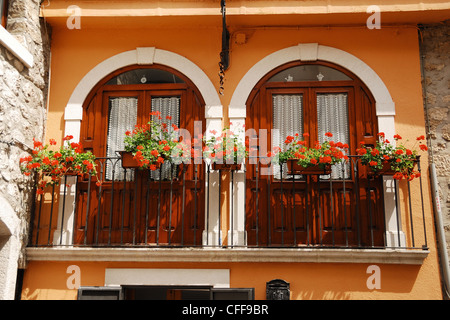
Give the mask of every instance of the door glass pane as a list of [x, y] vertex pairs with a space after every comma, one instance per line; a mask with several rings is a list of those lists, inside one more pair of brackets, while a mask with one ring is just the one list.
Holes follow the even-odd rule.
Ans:
[[[176, 96], [171, 96], [167, 97], [152, 97], [151, 104], [152, 112], [160, 112], [160, 118], [157, 116], [153, 116], [152, 120], [159, 124], [164, 123], [168, 124], [170, 127], [173, 123], [174, 125], [179, 126], [180, 97]], [[170, 117], [169, 119], [166, 117]]]
[[[179, 137], [178, 131], [175, 131], [172, 125], [175, 125], [179, 129], [180, 121], [180, 97], [174, 96], [167, 97], [152, 97], [151, 102], [151, 107], [152, 112], [159, 112], [161, 116], [152, 116], [152, 120], [156, 123], [162, 124], [163, 123], [167, 124], [167, 129], [171, 132], [174, 139], [178, 139]], [[160, 167], [162, 168], [151, 172], [151, 178], [155, 180], [160, 180], [160, 171], [161, 169], [161, 179], [163, 180], [170, 179], [175, 176], [176, 172], [176, 166], [175, 166], [171, 176], [170, 170], [171, 166], [167, 161]]]
[[[284, 152], [284, 141], [288, 135], [303, 134], [303, 95], [299, 94], [277, 94], [272, 97], [273, 108], [272, 141], [272, 148], [277, 146], [282, 148]], [[274, 176], [277, 180], [281, 178], [279, 165], [274, 165]], [[282, 168], [283, 172], [283, 178], [287, 178], [287, 166], [285, 163]]]
[[278, 73], [269, 79], [268, 82], [284, 82], [307, 81], [351, 81], [352, 79], [342, 72], [332, 68], [326, 66], [318, 65], [302, 65], [289, 68]]
[[[344, 144], [349, 144], [349, 130], [348, 107], [348, 93], [321, 93], [317, 95], [317, 106], [318, 128], [318, 134], [319, 142], [321, 143], [325, 141], [325, 133], [330, 132], [333, 134], [332, 141], [337, 142], [341, 142]], [[333, 166], [332, 178], [334, 179], [343, 178], [342, 170], [345, 169], [345, 177], [348, 178], [349, 173], [348, 166], [342, 167], [342, 165]]]
[[123, 85], [138, 84], [171, 83], [185, 83], [180, 78], [170, 72], [163, 70], [152, 68], [142, 68], [128, 71], [121, 74], [108, 81], [106, 85]]
[[[107, 152], [106, 156], [109, 158], [119, 157], [116, 151], [121, 151], [125, 149], [124, 140], [126, 131], [130, 131], [134, 130], [137, 120], [137, 115], [138, 97], [115, 97], [109, 100], [108, 130], [107, 133]], [[121, 160], [107, 160], [105, 165], [106, 175], [106, 180], [112, 180], [113, 176], [113, 168], [114, 170], [114, 180], [124, 180], [124, 172], [121, 165]], [[126, 179], [129, 181], [133, 179], [132, 174]]]

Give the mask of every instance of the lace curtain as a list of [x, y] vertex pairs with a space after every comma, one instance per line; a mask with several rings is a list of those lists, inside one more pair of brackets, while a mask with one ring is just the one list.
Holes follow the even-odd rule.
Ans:
[[[126, 131], [132, 131], [137, 123], [137, 111], [138, 99], [134, 97], [119, 97], [110, 99], [107, 139], [107, 158], [113, 158], [118, 156], [116, 151], [124, 150], [124, 139]], [[151, 101], [152, 112], [160, 111], [160, 118], [154, 115], [151, 119], [157, 123], [166, 123], [171, 131], [173, 123], [178, 127], [180, 123], [179, 118], [180, 97], [153, 97]], [[113, 167], [114, 169], [114, 180], [124, 180], [124, 171], [122, 168], [120, 160], [107, 160], [105, 166], [106, 176], [106, 180], [113, 180]], [[161, 169], [161, 179], [171, 179], [170, 163], [164, 163]], [[159, 180], [160, 176], [160, 169], [152, 171], [150, 177], [155, 180]], [[134, 170], [131, 170], [131, 174], [127, 171], [127, 181], [134, 180]], [[178, 139], [178, 133], [174, 132], [173, 138]], [[173, 175], [176, 173], [176, 168], [174, 168]]]
[[[349, 144], [349, 131], [348, 108], [348, 95], [345, 93], [325, 93], [323, 94], [317, 94], [317, 105], [318, 127], [318, 136], [321, 143], [325, 140], [325, 133], [330, 132], [333, 134], [332, 141], [345, 143]], [[342, 171], [344, 168], [345, 177], [349, 179], [349, 165], [345, 165], [343, 169], [342, 163], [337, 165], [333, 166], [331, 177], [333, 179], [342, 179]]]
[[[180, 109], [180, 97], [153, 97], [151, 101], [152, 112], [160, 111], [160, 118], [157, 116], [152, 116], [152, 120], [157, 123], [166, 123], [170, 132], [174, 132], [172, 136], [175, 140], [179, 138], [178, 132], [173, 130], [172, 124], [179, 127], [180, 123], [179, 117]], [[161, 175], [161, 180], [167, 180], [175, 177], [177, 168], [174, 165], [173, 169], [172, 176], [170, 171], [171, 167], [170, 163], [166, 162], [159, 169], [151, 172], [150, 176], [154, 180], [159, 180]]]
[[[109, 105], [109, 111], [107, 139], [107, 151], [106, 156], [109, 158], [113, 158], [119, 155], [115, 152], [124, 150], [124, 139], [126, 131], [132, 131], [137, 123], [137, 111], [138, 99], [135, 97], [119, 97], [115, 98], [110, 98]], [[113, 168], [114, 170], [114, 180], [124, 180], [124, 170], [122, 169], [121, 160], [106, 160], [105, 166], [106, 180], [113, 180]], [[134, 173], [132, 170], [131, 173], [127, 172], [127, 181], [132, 181], [134, 177]]]
[[[293, 135], [296, 133], [303, 134], [303, 105], [302, 107], [303, 95], [296, 95], [273, 95], [273, 119], [272, 142], [272, 147], [281, 147], [283, 152], [284, 142], [288, 135]], [[273, 167], [273, 173], [276, 179], [281, 179], [279, 164]], [[282, 168], [283, 172], [283, 179], [287, 178], [287, 166], [285, 163]]]
[[[348, 101], [348, 97], [346, 93], [324, 93], [322, 94], [317, 94], [317, 104], [318, 138], [321, 143], [324, 141], [326, 132], [331, 132], [333, 136], [332, 140], [336, 142], [349, 143]], [[273, 95], [272, 99], [273, 107], [273, 122], [272, 139], [273, 147], [278, 146], [283, 148], [285, 138], [289, 135], [293, 135], [296, 133], [303, 134], [303, 105], [302, 107], [303, 95]], [[342, 179], [342, 169], [345, 169], [345, 177], [349, 178], [349, 164], [343, 168], [342, 165], [335, 165], [331, 175], [332, 179]], [[276, 165], [273, 172], [276, 179], [281, 179], [280, 166]], [[283, 179], [290, 179], [292, 176], [287, 175], [287, 165], [283, 164]], [[327, 179], [329, 177], [324, 175], [321, 178]]]

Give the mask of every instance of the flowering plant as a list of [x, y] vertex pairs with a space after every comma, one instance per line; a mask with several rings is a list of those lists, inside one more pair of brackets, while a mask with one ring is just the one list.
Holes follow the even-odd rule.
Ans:
[[[317, 140], [313, 147], [308, 147], [306, 141], [301, 139], [299, 134], [297, 133], [293, 136], [287, 136], [285, 143], [285, 151], [281, 151], [280, 147], [274, 148], [275, 158], [275, 162], [282, 163], [292, 159], [296, 160], [299, 165], [305, 168], [313, 166], [318, 166], [322, 168], [328, 165], [332, 165], [349, 159], [344, 153], [348, 151], [349, 146], [340, 142], [336, 142], [328, 140], [334, 135], [328, 131], [325, 135], [325, 141], [321, 143]], [[305, 138], [309, 137], [309, 133], [303, 133], [303, 137]]]
[[[39, 182], [37, 192], [39, 194], [43, 194], [44, 187], [59, 184], [61, 177], [68, 174], [74, 174], [78, 175], [89, 174], [93, 176], [97, 175], [97, 171], [95, 167], [95, 156], [90, 152], [84, 152], [80, 143], [70, 142], [74, 136], [68, 135], [63, 139], [63, 143], [58, 150], [53, 150], [49, 147], [57, 144], [54, 139], [49, 139], [49, 144], [44, 145], [42, 142], [33, 139], [34, 144], [33, 148], [32, 155], [20, 159], [20, 164], [21, 170], [26, 176], [30, 176], [34, 172], [39, 173]], [[99, 185], [101, 183], [99, 179], [97, 183]], [[51, 179], [44, 179], [48, 176]]]
[[212, 163], [223, 163], [232, 164], [230, 163], [238, 164], [243, 162], [248, 155], [249, 150], [247, 146], [239, 140], [239, 135], [234, 132], [227, 127], [225, 127], [220, 135], [216, 135], [219, 133], [215, 130], [209, 130], [212, 136], [208, 138], [203, 136], [204, 145], [203, 150], [203, 156], [208, 159], [210, 159]]
[[[151, 170], [155, 170], [166, 161], [177, 163], [181, 162], [182, 157], [190, 157], [190, 152], [189, 147], [178, 138], [177, 132], [179, 129], [174, 123], [170, 126], [166, 123], [159, 123], [151, 119], [147, 124], [141, 125], [136, 125], [134, 131], [126, 131], [126, 136], [124, 140], [125, 144], [125, 151], [132, 153], [135, 160], [137, 160], [140, 168], [147, 168]], [[162, 120], [160, 111], [150, 113], [151, 118], [153, 116], [159, 117], [157, 119]], [[167, 116], [165, 120], [171, 120], [171, 116]]]
[[[396, 146], [392, 145], [389, 140], [385, 138], [385, 134], [382, 132], [378, 134], [378, 141], [374, 147], [366, 146], [363, 141], [359, 143], [361, 147], [356, 150], [358, 155], [360, 155], [362, 164], [368, 165], [373, 172], [380, 172], [385, 164], [389, 165], [391, 170], [395, 172], [393, 176], [394, 179], [400, 180], [404, 178], [410, 180], [420, 176], [419, 172], [415, 170], [415, 164], [417, 161], [418, 155], [418, 151], [413, 149], [407, 148], [404, 144], [399, 143], [402, 138], [399, 134], [394, 135]], [[423, 135], [416, 138], [416, 144], [419, 143], [419, 149], [423, 151], [429, 150], [423, 142], [425, 137]]]

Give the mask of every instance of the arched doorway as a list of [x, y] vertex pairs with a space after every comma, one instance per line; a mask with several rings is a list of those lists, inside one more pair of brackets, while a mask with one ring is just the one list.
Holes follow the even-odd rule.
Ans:
[[[73, 135], [73, 142], [79, 142], [81, 134], [81, 122], [84, 118], [84, 105], [90, 100], [98, 85], [106, 84], [106, 79], [109, 79], [125, 68], [135, 66], [150, 67], [154, 65], [165, 66], [183, 76], [193, 84], [200, 94], [204, 102], [203, 111], [207, 130], [215, 129], [220, 131], [222, 120], [222, 106], [218, 95], [213, 85], [206, 74], [195, 64], [186, 58], [176, 53], [153, 47], [139, 47], [134, 50], [123, 52], [107, 58], [92, 69], [82, 78], [74, 89], [65, 108], [64, 117], [65, 126], [64, 135]], [[75, 241], [75, 233], [74, 226], [76, 226], [75, 215], [76, 206], [74, 202], [77, 194], [74, 177], [67, 177], [67, 185], [69, 191], [65, 197], [65, 201], [60, 202], [58, 210], [58, 227], [55, 232], [54, 243], [66, 245], [72, 245]], [[66, 186], [61, 185], [61, 195], [64, 191]], [[202, 207], [203, 212], [207, 211], [207, 207]]]
[[149, 66], [135, 65], [122, 68], [112, 73], [100, 81], [92, 90], [83, 104], [83, 114], [80, 133], [80, 142], [85, 150], [91, 151], [97, 156], [101, 177], [104, 182], [98, 187], [92, 179], [78, 182], [76, 198], [74, 244], [105, 245], [167, 244], [186, 245], [201, 245], [202, 232], [204, 228], [204, 170], [201, 165], [190, 165], [179, 167], [166, 164], [155, 172], [136, 169], [123, 169], [117, 151], [123, 150], [123, 141], [126, 131], [132, 131], [136, 125], [146, 124], [150, 119], [150, 112], [159, 111], [169, 125], [173, 124], [194, 134], [194, 125], [197, 120], [202, 124], [201, 132], [205, 131], [205, 104], [195, 85], [183, 74], [167, 66], [155, 64]]
[[[272, 166], [273, 171], [271, 175], [261, 174], [261, 163], [255, 165], [249, 164], [246, 171], [246, 228], [248, 245], [261, 245], [278, 246], [293, 245], [354, 246], [384, 246], [384, 220], [383, 187], [381, 178], [369, 182], [364, 168], [355, 159], [348, 164], [335, 167], [330, 175], [307, 175], [289, 174], [286, 167]], [[329, 62], [317, 60], [305, 62], [295, 61], [284, 64], [267, 73], [254, 87], [247, 101], [246, 108], [246, 128], [251, 128], [257, 132], [264, 128], [268, 133], [267, 146], [281, 146], [288, 135], [305, 134], [305, 140], [310, 147], [317, 141], [323, 142], [325, 132], [331, 132], [335, 140], [349, 145], [349, 155], [355, 155], [359, 143], [374, 144], [378, 130], [374, 98], [368, 89], [357, 76], [346, 69]]]

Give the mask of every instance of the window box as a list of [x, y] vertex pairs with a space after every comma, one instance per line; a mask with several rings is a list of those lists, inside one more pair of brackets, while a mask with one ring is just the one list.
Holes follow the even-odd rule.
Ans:
[[376, 167], [370, 167], [369, 175], [372, 176], [379, 176], [381, 175], [394, 176], [395, 179], [399, 180], [403, 178], [406, 178], [412, 181], [413, 177], [416, 177], [420, 176], [420, 173], [416, 170], [417, 164], [419, 161], [420, 157], [418, 156], [414, 161], [413, 159], [412, 167], [407, 170], [413, 173], [409, 176], [405, 176], [406, 173], [392, 169], [392, 167], [391, 163], [395, 160], [385, 161], [382, 163], [382, 167], [383, 168], [379, 169]]
[[120, 155], [121, 155], [122, 167], [125, 168], [139, 168], [138, 161], [136, 160], [131, 152], [121, 151], [119, 151]]
[[298, 164], [298, 159], [288, 159], [287, 162], [288, 172], [294, 174], [315, 175], [326, 175], [331, 173], [331, 165], [327, 164], [328, 165], [316, 165], [308, 167], [303, 167], [302, 165]]
[[222, 163], [224, 164], [217, 163], [213, 163], [212, 168], [213, 166], [213, 170], [225, 170], [236, 171], [241, 169], [241, 164], [232, 164]]
[[[132, 153], [132, 152], [123, 151], [119, 151], [119, 152], [121, 156], [122, 163], [122, 167], [126, 169], [141, 168], [139, 164], [138, 160], [135, 159]], [[162, 163], [158, 162], [154, 162], [156, 163], [153, 163], [154, 167], [150, 167], [151, 169], [152, 170], [156, 170], [160, 168]]]

